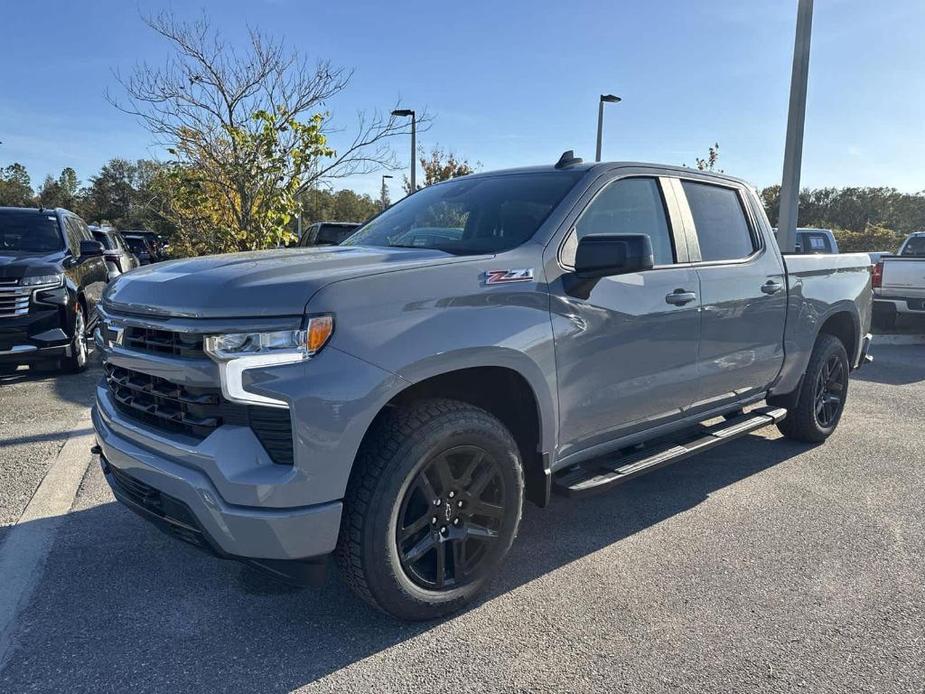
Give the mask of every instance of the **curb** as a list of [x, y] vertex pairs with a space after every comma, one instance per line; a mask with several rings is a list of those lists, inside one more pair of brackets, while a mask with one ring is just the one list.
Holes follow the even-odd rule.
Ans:
[[86, 428], [90, 421], [88, 414], [84, 414], [75, 424], [19, 519], [10, 528], [0, 547], [0, 671], [12, 646], [12, 634], [20, 610], [27, 605], [37, 584], [60, 524], [70, 510], [92, 457], [89, 452], [94, 436], [93, 432], [76, 435], [75, 432]]

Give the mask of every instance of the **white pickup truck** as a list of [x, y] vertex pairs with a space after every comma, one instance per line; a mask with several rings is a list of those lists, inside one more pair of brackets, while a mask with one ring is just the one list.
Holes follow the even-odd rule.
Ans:
[[874, 299], [874, 319], [880, 327], [891, 328], [895, 325], [897, 316], [901, 314], [925, 316], [925, 231], [919, 231], [911, 234], [904, 240], [896, 255], [882, 255], [875, 267], [872, 280]]

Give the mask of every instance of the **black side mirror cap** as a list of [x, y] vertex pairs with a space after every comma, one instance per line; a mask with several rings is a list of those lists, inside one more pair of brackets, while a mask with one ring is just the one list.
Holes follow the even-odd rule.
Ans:
[[91, 240], [81, 240], [79, 250], [79, 254], [81, 258], [103, 257], [104, 248], [103, 245], [99, 241]]
[[578, 244], [575, 261], [575, 273], [584, 278], [598, 278], [647, 270], [654, 266], [654, 256], [650, 236], [643, 234], [591, 234], [581, 238]]
[[600, 278], [644, 271], [654, 268], [654, 255], [650, 237], [645, 234], [589, 234], [579, 240], [576, 251], [574, 272], [570, 275], [565, 276], [566, 290], [571, 295], [584, 299], [588, 298], [592, 289]]

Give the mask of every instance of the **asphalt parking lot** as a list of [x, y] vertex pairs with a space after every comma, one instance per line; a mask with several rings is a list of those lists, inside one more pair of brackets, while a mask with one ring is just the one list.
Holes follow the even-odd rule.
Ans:
[[[527, 507], [522, 529], [506, 568], [481, 604], [445, 622], [417, 625], [395, 623], [356, 600], [334, 575], [321, 590], [297, 590], [276, 584], [238, 565], [212, 559], [166, 537], [115, 503], [95, 463], [88, 466], [73, 507], [58, 529], [31, 596], [7, 634], [12, 644], [0, 669], [0, 691], [394, 691], [693, 691], [921, 692], [925, 682], [925, 345], [874, 347], [875, 362], [853, 376], [847, 410], [836, 434], [820, 448], [791, 443], [771, 429], [634, 481], [602, 496], [580, 501], [556, 498], [546, 511]], [[21, 374], [0, 384], [0, 481], [0, 524], [17, 519], [66, 433], [78, 420], [99, 371], [75, 377], [35, 378]]]

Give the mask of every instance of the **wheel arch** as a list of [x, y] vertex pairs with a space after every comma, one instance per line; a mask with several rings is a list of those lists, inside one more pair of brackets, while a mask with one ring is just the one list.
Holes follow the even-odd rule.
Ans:
[[400, 407], [421, 399], [444, 398], [465, 402], [485, 410], [499, 419], [511, 433], [517, 443], [524, 469], [526, 498], [540, 506], [545, 506], [549, 500], [550, 480], [548, 447], [544, 445], [544, 437], [550, 436], [551, 394], [545, 393], [548, 402], [543, 401], [543, 394], [524, 372], [507, 365], [464, 366], [434, 373], [410, 383], [390, 398], [380, 409], [367, 428], [363, 437], [362, 446], [380, 421], [387, 416], [392, 408]]

